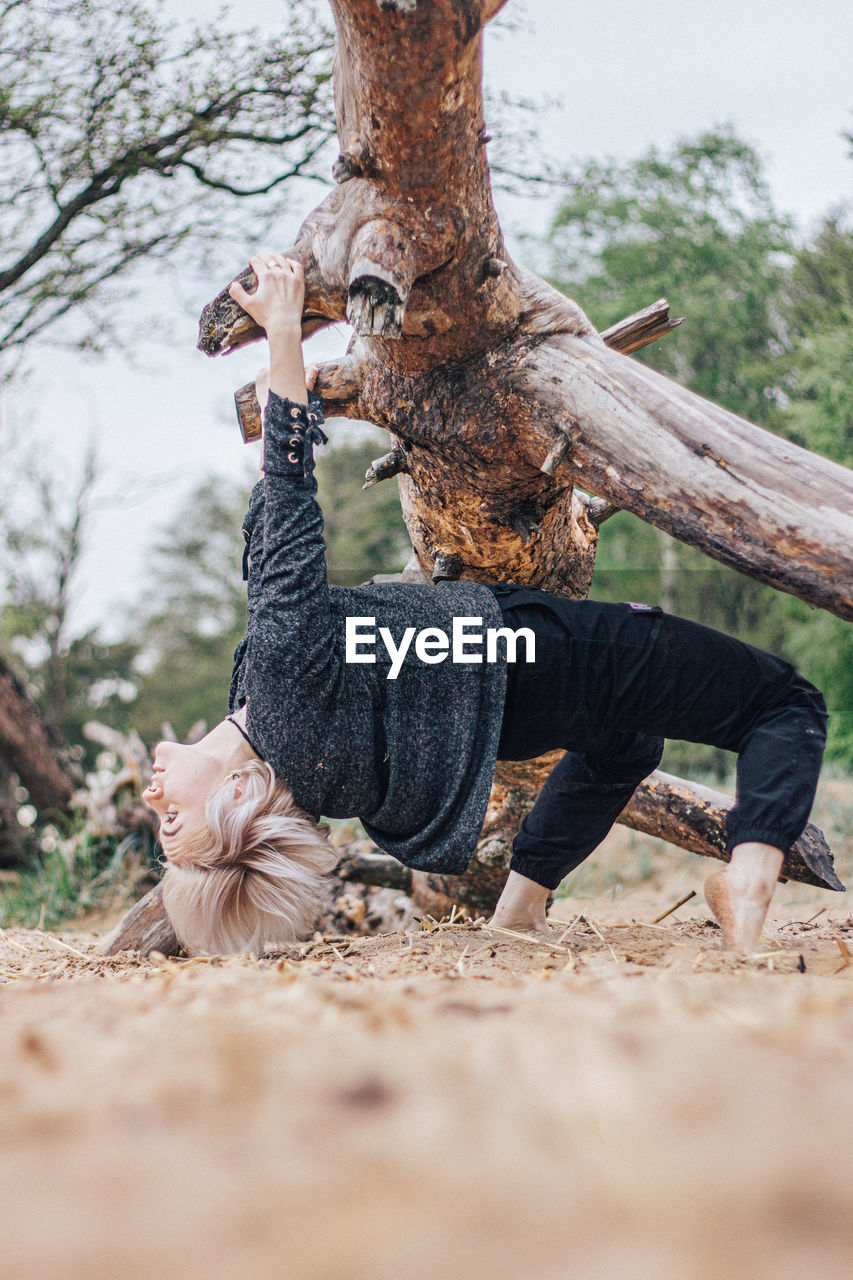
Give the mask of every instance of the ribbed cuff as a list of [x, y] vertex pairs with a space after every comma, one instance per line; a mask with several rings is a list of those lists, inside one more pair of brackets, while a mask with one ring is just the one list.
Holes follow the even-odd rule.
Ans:
[[514, 854], [511, 859], [509, 869], [551, 891], [555, 891], [565, 876], [560, 875], [555, 879], [542, 871], [541, 864], [523, 854]]
[[783, 854], [787, 854], [797, 837], [791, 838], [788, 833], [777, 830], [747, 827], [726, 832], [726, 848], [730, 855], [736, 845], [753, 842], [770, 845], [780, 850]]

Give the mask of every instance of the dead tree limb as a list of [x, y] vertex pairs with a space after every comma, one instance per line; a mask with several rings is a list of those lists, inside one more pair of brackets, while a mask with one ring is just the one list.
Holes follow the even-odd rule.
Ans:
[[672, 320], [669, 315], [669, 305], [666, 299], [662, 298], [639, 312], [635, 313], [601, 332], [600, 337], [608, 346], [625, 354], [631, 354], [673, 331], [684, 322], [684, 317]]
[[518, 423], [530, 462], [546, 458], [561, 440], [570, 440], [564, 471], [575, 481], [727, 565], [846, 619], [853, 619], [853, 472], [757, 427], [672, 382], [656, 372], [607, 349], [602, 343], [559, 334], [521, 357], [514, 380], [516, 392], [530, 410]]
[[142, 898], [131, 909], [101, 944], [103, 953], [109, 957], [123, 951], [135, 951], [146, 957], [155, 951], [167, 956], [179, 954], [182, 949], [163, 905], [161, 884], [157, 884]]

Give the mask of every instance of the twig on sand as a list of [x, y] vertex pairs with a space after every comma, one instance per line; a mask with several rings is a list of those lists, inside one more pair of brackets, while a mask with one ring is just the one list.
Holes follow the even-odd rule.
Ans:
[[658, 924], [672, 914], [689, 901], [696, 896], [696, 891], [692, 890], [674, 904], [653, 919], [652, 924]]
[[835, 940], [841, 953], [843, 960], [842, 965], [833, 972], [838, 973], [850, 966], [853, 962], [853, 958], [847, 945], [843, 939], [836, 937]]
[[592, 919], [585, 915], [585, 918], [588, 924], [593, 931], [609, 950], [614, 960], [618, 965], [619, 959], [611, 945], [607, 941]]
[[81, 951], [73, 947], [69, 944], [49, 933], [45, 936], [48, 940], [66, 949], [84, 960], [89, 961], [94, 958], [87, 955]]
[[575, 926], [581, 919], [585, 920], [589, 927], [609, 950], [615, 962], [619, 964], [619, 959], [612, 947], [607, 941], [592, 919], [584, 912], [580, 912], [571, 922], [558, 939], [558, 943], [562, 943], [562, 940], [573, 930]]
[[4, 929], [0, 929], [0, 936], [5, 944], [14, 948], [20, 952], [25, 954], [29, 951], [27, 948], [15, 939], [11, 938]]
[[558, 942], [544, 939], [518, 931], [501, 927], [486, 924], [479, 927], [490, 932], [495, 932], [536, 944], [552, 950], [557, 949], [568, 953], [569, 948], [560, 946]]
[[580, 920], [585, 918], [583, 910], [575, 916], [575, 917], [559, 937], [558, 943], [562, 943], [562, 940], [573, 930], [575, 926]]
[[823, 906], [803, 923], [807, 925], [810, 924], [816, 920], [821, 915], [827, 910], [827, 906]]

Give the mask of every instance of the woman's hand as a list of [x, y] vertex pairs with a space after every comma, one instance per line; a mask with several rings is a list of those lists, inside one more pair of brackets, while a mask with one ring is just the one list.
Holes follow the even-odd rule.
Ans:
[[258, 283], [254, 293], [248, 293], [236, 280], [229, 286], [229, 294], [267, 333], [268, 337], [274, 332], [298, 328], [300, 333], [305, 291], [304, 274], [301, 264], [280, 254], [265, 251], [250, 258], [249, 263], [255, 273]]
[[304, 304], [304, 275], [302, 265], [280, 254], [267, 252], [251, 257], [249, 263], [258, 278], [257, 290], [250, 294], [235, 280], [229, 288], [230, 295], [266, 331], [270, 349], [270, 372], [268, 388], [279, 396], [298, 404], [307, 404], [307, 389], [301, 349], [301, 321]]

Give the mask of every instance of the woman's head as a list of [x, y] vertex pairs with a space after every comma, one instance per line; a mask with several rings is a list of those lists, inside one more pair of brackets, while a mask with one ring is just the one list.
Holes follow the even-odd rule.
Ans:
[[[207, 780], [204, 765], [177, 754], [158, 772], [170, 781], [161, 783], [156, 772], [145, 798], [161, 816], [161, 841], [168, 861], [163, 876], [163, 901], [178, 938], [192, 953], [260, 952], [266, 943], [286, 944], [306, 935], [313, 923], [323, 878], [335, 866], [336, 856], [322, 827], [296, 805], [292, 794], [267, 763], [253, 758], [229, 773], [209, 790], [198, 815], [195, 797]], [[181, 803], [170, 799], [175, 791]], [[193, 794], [192, 806], [184, 797]], [[167, 821], [176, 812], [176, 822]]]

